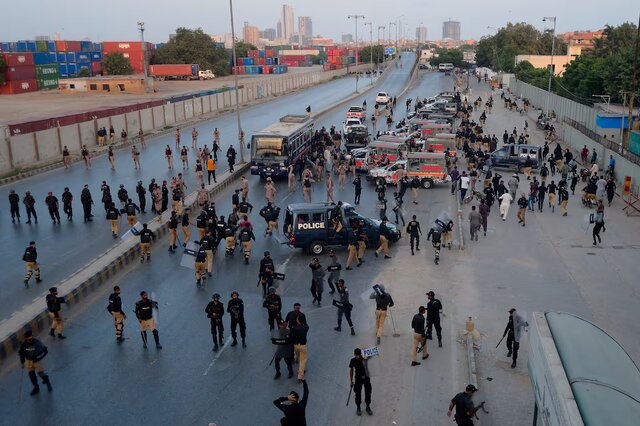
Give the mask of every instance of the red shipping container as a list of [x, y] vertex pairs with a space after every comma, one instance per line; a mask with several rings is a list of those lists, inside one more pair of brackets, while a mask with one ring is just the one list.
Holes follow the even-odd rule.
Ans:
[[244, 63], [244, 58], [237, 58], [236, 63], [237, 66], [242, 66]]
[[3, 53], [2, 56], [5, 62], [9, 67], [14, 66], [22, 66], [29, 65], [34, 66], [33, 53]]
[[67, 51], [73, 52], [77, 52], [82, 50], [80, 41], [67, 41]]
[[276, 57], [276, 50], [272, 49], [270, 49], [265, 51], [265, 56], [268, 57]]
[[34, 78], [29, 80], [19, 80], [9, 81], [3, 84], [0, 84], [0, 94], [16, 94], [37, 91], [37, 82]]
[[[143, 51], [143, 42], [139, 41], [112, 41], [110, 42], [102, 42], [104, 52], [123, 51]], [[146, 41], [146, 50], [154, 50], [154, 45]]]
[[36, 78], [36, 73], [34, 65], [26, 65], [24, 66], [12, 66], [8, 67], [5, 73], [5, 78], [7, 81], [18, 80], [30, 80]]
[[124, 51], [126, 52], [122, 52], [124, 57], [129, 59], [131, 63], [136, 62], [143, 62], [145, 57], [144, 54], [146, 52], [140, 51]]

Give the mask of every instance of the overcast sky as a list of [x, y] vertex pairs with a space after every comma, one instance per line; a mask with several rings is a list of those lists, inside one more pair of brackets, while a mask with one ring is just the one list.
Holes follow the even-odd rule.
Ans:
[[[449, 19], [461, 21], [461, 37], [477, 39], [489, 33], [487, 26], [500, 27], [509, 22], [525, 21], [543, 29], [542, 17], [557, 15], [557, 32], [580, 30], [595, 30], [607, 24], [616, 25], [626, 21], [638, 22], [638, 3], [631, 0], [609, 0], [605, 3], [594, 0], [539, 0], [535, 1], [483, 0], [434, 1], [430, 0], [290, 0], [286, 3], [293, 6], [297, 30], [297, 16], [308, 16], [312, 18], [314, 35], [321, 35], [339, 40], [342, 34], [355, 32], [354, 21], [346, 19], [349, 14], [365, 15], [367, 21], [373, 22], [373, 38], [377, 40], [377, 26], [387, 26], [400, 15], [408, 37], [415, 38], [415, 28], [421, 24], [428, 27], [428, 39], [439, 39], [442, 35], [442, 22]], [[32, 39], [37, 35], [50, 35], [58, 32], [64, 40], [76, 40], [88, 38], [94, 41], [120, 41], [137, 39], [136, 22], [140, 20], [146, 23], [145, 39], [154, 42], [164, 42], [176, 27], [201, 28], [208, 33], [221, 35], [230, 31], [229, 5], [227, 0], [112, 0], [90, 3], [80, 0], [31, 0], [27, 1], [12, 1], [9, 8], [5, 7], [0, 32], [0, 41], [12, 41]], [[278, 0], [234, 0], [236, 32], [240, 32], [244, 21], [261, 28], [276, 28], [283, 2]], [[369, 29], [360, 24], [359, 36], [369, 40]], [[634, 2], [636, 7], [629, 10]]]

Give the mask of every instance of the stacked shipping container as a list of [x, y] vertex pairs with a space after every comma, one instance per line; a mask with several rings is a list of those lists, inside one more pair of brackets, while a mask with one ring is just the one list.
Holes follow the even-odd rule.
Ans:
[[7, 66], [5, 73], [5, 83], [0, 85], [0, 94], [12, 94], [32, 92], [37, 90], [36, 73], [34, 65], [32, 53], [3, 53], [2, 56]]
[[247, 50], [247, 57], [237, 58], [235, 66], [232, 67], [232, 74], [282, 74], [287, 72], [287, 66], [285, 66], [280, 62], [276, 51], [272, 49], [266, 50]]
[[117, 42], [103, 42], [103, 50], [102, 48], [103, 57], [109, 53], [120, 52], [128, 59], [136, 74], [144, 74], [145, 52], [145, 47], [146, 49], [147, 60], [151, 57], [155, 47], [152, 43], [137, 41], [123, 41]]
[[349, 65], [355, 64], [355, 50], [351, 48], [337, 48], [327, 49], [327, 61], [324, 66], [325, 71], [332, 70], [340, 69], [348, 66]]

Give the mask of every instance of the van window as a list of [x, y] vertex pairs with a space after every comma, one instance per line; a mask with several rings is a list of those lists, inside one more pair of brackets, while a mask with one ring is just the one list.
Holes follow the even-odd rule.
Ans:
[[312, 217], [312, 221], [315, 222], [324, 222], [324, 213], [313, 213]]
[[515, 156], [517, 155], [516, 151], [516, 147], [514, 145], [510, 145], [509, 149], [510, 151], [510, 156]]
[[297, 216], [297, 223], [305, 223], [309, 222], [309, 215], [306, 213], [299, 213]]
[[495, 155], [500, 159], [504, 159], [507, 155], [506, 151], [504, 149], [500, 149], [500, 150], [495, 151]]

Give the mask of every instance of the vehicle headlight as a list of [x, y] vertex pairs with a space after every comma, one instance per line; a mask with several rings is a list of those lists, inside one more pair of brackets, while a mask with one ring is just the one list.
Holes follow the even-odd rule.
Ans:
[[284, 162], [280, 162], [279, 164], [282, 168], [283, 167], [285, 166]]

